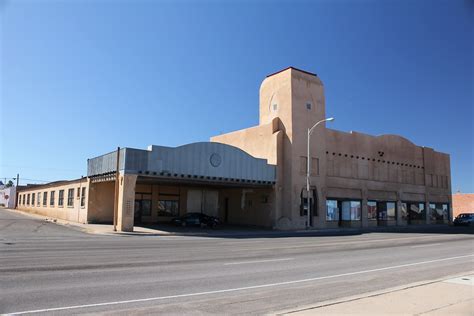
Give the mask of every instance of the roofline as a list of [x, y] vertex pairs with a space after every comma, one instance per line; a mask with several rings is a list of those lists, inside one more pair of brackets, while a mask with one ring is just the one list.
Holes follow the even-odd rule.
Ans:
[[84, 178], [80, 178], [72, 180], [60, 180], [47, 183], [43, 184], [38, 184], [28, 185], [22, 188], [19, 187], [17, 191], [19, 192], [36, 190], [41, 189], [70, 184], [81, 182], [87, 182], [88, 177], [82, 177]]
[[287, 70], [290, 69], [294, 70], [310, 75], [318, 77], [316, 73], [313, 73], [296, 68], [292, 66], [290, 66], [288, 67], [283, 69], [268, 75], [265, 77], [267, 78], [269, 77], [277, 74]]

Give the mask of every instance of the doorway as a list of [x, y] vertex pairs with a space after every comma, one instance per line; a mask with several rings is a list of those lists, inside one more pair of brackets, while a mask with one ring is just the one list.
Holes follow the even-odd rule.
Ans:
[[229, 199], [227, 196], [224, 201], [224, 212], [225, 210], [224, 217], [224, 222], [227, 223], [228, 223], [229, 209]]

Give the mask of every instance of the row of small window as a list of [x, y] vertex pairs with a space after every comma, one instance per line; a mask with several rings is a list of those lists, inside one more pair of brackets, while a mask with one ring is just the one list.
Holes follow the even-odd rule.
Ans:
[[[334, 200], [328, 199], [326, 202], [326, 221], [357, 221], [361, 220], [361, 201], [339, 200]], [[397, 219], [397, 202], [367, 201], [367, 214], [368, 220], [388, 221]], [[401, 202], [401, 218], [409, 223], [418, 220], [422, 221], [426, 220], [425, 203], [419, 202]], [[449, 221], [449, 203], [429, 203], [430, 215], [430, 219], [433, 221]]]
[[[19, 200], [18, 204], [21, 205], [34, 207], [35, 206], [40, 207], [41, 205], [45, 208], [48, 204], [48, 191], [34, 193], [22, 194], [19, 195]], [[86, 187], [77, 188], [77, 197], [80, 198], [80, 206], [83, 207], [85, 206], [85, 201]], [[72, 189], [68, 189], [67, 204], [68, 207], [74, 207], [74, 194], [75, 188], [70, 188]], [[64, 207], [64, 190], [58, 190], [58, 207]], [[49, 207], [55, 207], [55, 191], [49, 191]]]
[[[367, 157], [357, 156], [346, 154], [332, 152], [333, 157], [334, 156], [339, 155], [337, 156], [341, 156], [359, 159], [376, 162], [402, 166], [416, 168], [421, 169], [419, 168], [424, 169], [424, 167], [422, 166], [412, 164], [396, 162], [394, 161], [390, 161], [379, 159]], [[327, 150], [326, 152], [327, 156], [329, 153]]]
[[[312, 103], [311, 102], [307, 102], [305, 105], [307, 110], [311, 110], [312, 107]], [[274, 103], [273, 103], [271, 107], [271, 108], [273, 111], [277, 111], [278, 109], [278, 104]]]

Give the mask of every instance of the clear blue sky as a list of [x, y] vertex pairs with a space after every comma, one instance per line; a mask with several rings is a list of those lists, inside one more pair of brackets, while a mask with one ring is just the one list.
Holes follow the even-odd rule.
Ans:
[[474, 1], [368, 1], [55, 1], [0, 1], [1, 21], [1, 122], [0, 177], [14, 177], [18, 171], [23, 178], [43, 180], [72, 179], [86, 174], [86, 159], [113, 150], [118, 146], [144, 148], [150, 144], [175, 146], [195, 141], [207, 141], [210, 136], [258, 124], [258, 89], [265, 76], [290, 65], [317, 73], [325, 85], [327, 114], [338, 119], [330, 126], [335, 129], [373, 134], [399, 134], [418, 144], [451, 154], [453, 191], [474, 192], [473, 67]]

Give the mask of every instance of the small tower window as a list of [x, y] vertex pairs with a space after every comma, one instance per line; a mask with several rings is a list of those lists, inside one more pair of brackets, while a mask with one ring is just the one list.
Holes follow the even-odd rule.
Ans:
[[278, 105], [276, 103], [272, 105], [272, 110], [275, 111], [278, 109]]
[[307, 110], [311, 110], [312, 104], [310, 103], [306, 103], [306, 106]]

